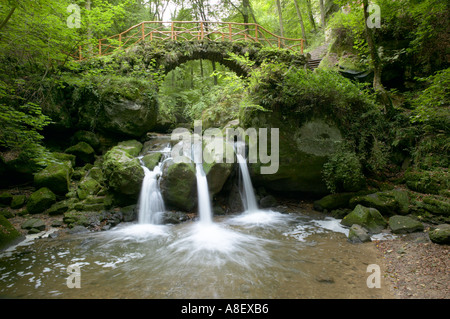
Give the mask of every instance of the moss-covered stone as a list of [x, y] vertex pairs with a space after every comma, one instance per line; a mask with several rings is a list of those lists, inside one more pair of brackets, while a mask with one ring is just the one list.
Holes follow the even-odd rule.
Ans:
[[93, 148], [88, 144], [85, 142], [79, 142], [79, 143], [73, 146], [72, 146], [65, 150], [65, 153], [71, 154], [76, 156], [76, 162], [77, 166], [81, 166], [87, 163], [92, 163], [95, 159], [95, 152]]
[[11, 211], [7, 209], [0, 209], [0, 215], [1, 215], [8, 219], [14, 217], [14, 213]]
[[0, 205], [7, 206], [9, 206], [11, 204], [13, 197], [10, 193], [6, 192], [5, 192], [1, 194], [0, 195]]
[[50, 189], [43, 187], [31, 194], [27, 203], [27, 209], [28, 213], [32, 214], [36, 214], [41, 213], [52, 206], [56, 201], [56, 197], [54, 193]]
[[43, 220], [35, 218], [31, 218], [31, 219], [26, 220], [21, 226], [22, 229], [26, 229], [29, 230], [33, 228], [41, 231], [45, 230], [46, 226], [45, 222]]
[[21, 238], [21, 235], [19, 231], [15, 229], [15, 228], [4, 216], [0, 215], [0, 250], [4, 249], [10, 245], [15, 243], [15, 242]]
[[76, 156], [72, 154], [69, 154], [57, 152], [53, 152], [52, 155], [58, 162], [62, 163], [66, 162], [70, 162], [72, 168], [76, 166]]
[[329, 211], [334, 210], [341, 208], [345, 208], [349, 206], [350, 199], [355, 196], [355, 193], [338, 193], [336, 194], [331, 194], [326, 196], [321, 199], [314, 202], [314, 209], [321, 211], [325, 210], [325, 209]]
[[143, 147], [143, 144], [135, 140], [130, 140], [126, 141], [123, 141], [119, 143], [118, 143], [117, 147], [118, 147], [125, 151], [125, 152], [133, 157], [137, 157], [141, 151]]
[[370, 236], [366, 230], [361, 226], [357, 224], [353, 224], [350, 229], [349, 231], [348, 240], [353, 243], [357, 243], [370, 242], [371, 240]]
[[190, 211], [196, 206], [196, 171], [193, 163], [175, 163], [171, 161], [168, 161], [163, 169], [163, 173], [160, 185], [163, 198], [167, 206], [175, 209], [179, 209], [185, 211]]
[[85, 199], [90, 195], [95, 195], [100, 191], [101, 187], [100, 183], [94, 179], [92, 178], [86, 177], [78, 184], [77, 191], [77, 195], [80, 200], [84, 200]]
[[443, 244], [450, 245], [450, 225], [448, 224], [443, 224], [439, 225], [429, 232], [429, 236], [431, 241], [438, 244]]
[[47, 208], [46, 213], [50, 215], [50, 216], [59, 215], [63, 214], [71, 209], [72, 208], [75, 202], [73, 199], [69, 199], [67, 200], [61, 201], [54, 204], [48, 209]]
[[353, 197], [350, 201], [350, 206], [354, 207], [359, 204], [368, 207], [376, 208], [378, 210], [384, 215], [407, 214], [409, 211], [410, 200], [407, 192], [402, 190], [391, 190], [393, 191], [378, 192], [373, 194], [358, 196]]
[[420, 170], [411, 170], [405, 173], [405, 178], [406, 184], [408, 188], [414, 191], [430, 194], [434, 194], [438, 195], [442, 190], [446, 190], [450, 189], [450, 174], [443, 170], [428, 171]]
[[34, 183], [37, 188], [47, 187], [52, 191], [57, 194], [64, 195], [69, 191], [70, 177], [72, 172], [72, 168], [65, 163], [64, 164], [58, 163], [53, 163], [46, 167], [46, 168], [35, 174], [34, 179]]
[[160, 162], [162, 157], [162, 153], [158, 152], [153, 153], [143, 156], [142, 161], [147, 168], [152, 171], [159, 163]]
[[428, 197], [424, 197], [423, 200], [422, 206], [427, 210], [432, 213], [437, 215], [450, 216], [450, 201], [443, 198], [441, 200], [435, 197], [436, 198]]
[[100, 141], [98, 137], [94, 132], [81, 130], [82, 131], [77, 131], [74, 135], [72, 139], [75, 144], [81, 142], [85, 142], [91, 146], [95, 150], [99, 150], [100, 146]]
[[18, 209], [24, 206], [27, 198], [26, 197], [25, 195], [14, 195], [12, 201], [10, 205], [10, 207], [14, 209]]
[[401, 234], [414, 232], [419, 231], [423, 231], [424, 227], [422, 223], [410, 217], [406, 216], [405, 216], [396, 215], [389, 218], [389, 228], [390, 226], [392, 232], [397, 234]]
[[103, 168], [103, 174], [106, 182], [112, 190], [120, 194], [131, 195], [137, 197], [139, 194], [144, 176], [144, 172], [138, 159], [130, 155], [120, 147], [116, 146], [107, 152], [104, 157]]
[[378, 233], [385, 228], [387, 224], [385, 220], [378, 210], [374, 208], [365, 207], [361, 205], [357, 205], [354, 210], [342, 219], [341, 223], [342, 225], [350, 227], [355, 224], [359, 225], [365, 228], [372, 233]]

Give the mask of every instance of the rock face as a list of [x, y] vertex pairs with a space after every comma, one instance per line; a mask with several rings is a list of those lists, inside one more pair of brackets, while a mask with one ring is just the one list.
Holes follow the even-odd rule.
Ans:
[[196, 172], [194, 163], [175, 163], [172, 161], [167, 161], [164, 166], [160, 185], [162, 194], [165, 204], [169, 207], [186, 211], [190, 211], [196, 206]]
[[130, 150], [131, 149], [123, 148], [119, 144], [119, 146], [114, 147], [105, 154], [102, 169], [105, 180], [111, 189], [117, 193], [125, 195], [131, 195], [136, 198], [139, 194], [144, 176], [144, 172], [140, 164], [138, 159], [129, 154]]
[[365, 228], [372, 233], [378, 233], [385, 228], [387, 224], [385, 220], [378, 210], [372, 208], [368, 208], [361, 205], [357, 205], [354, 210], [342, 219], [341, 224], [345, 226], [351, 227], [355, 224], [359, 225]]
[[27, 209], [30, 214], [36, 214], [41, 213], [52, 206], [56, 201], [56, 197], [54, 193], [49, 189], [44, 187], [31, 194], [28, 200], [27, 205]]
[[443, 224], [439, 225], [433, 230], [429, 232], [429, 236], [432, 242], [439, 244], [444, 244], [449, 245], [450, 243], [450, 225], [448, 224]]
[[389, 226], [391, 229], [393, 233], [400, 234], [409, 233], [419, 231], [423, 231], [424, 227], [422, 223], [412, 218], [405, 216], [396, 215], [389, 218]]
[[[328, 190], [322, 176], [323, 165], [328, 161], [328, 157], [334, 153], [336, 144], [343, 139], [340, 130], [334, 123], [326, 121], [323, 119], [314, 119], [304, 122], [299, 129], [296, 123], [292, 123], [288, 121], [279, 122], [275, 119], [268, 119], [265, 114], [259, 114], [247, 124], [252, 127], [270, 127], [279, 128], [279, 168], [276, 173], [267, 175], [261, 174], [261, 167], [269, 164], [256, 163], [250, 165], [255, 185], [262, 185], [271, 190], [282, 192], [300, 192], [316, 194], [327, 194]], [[267, 140], [271, 141], [269, 135]]]
[[34, 180], [34, 184], [39, 188], [46, 187], [55, 193], [62, 195], [66, 194], [69, 190], [70, 179], [72, 168], [68, 165], [64, 163], [55, 163], [48, 166], [44, 169], [36, 174], [35, 173]]

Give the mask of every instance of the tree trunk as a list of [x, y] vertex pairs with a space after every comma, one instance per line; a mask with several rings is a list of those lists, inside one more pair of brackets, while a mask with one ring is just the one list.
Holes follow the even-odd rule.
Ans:
[[326, 25], [325, 16], [325, 11], [324, 0], [319, 0], [320, 9], [321, 15], [321, 23], [323, 28], [325, 29]]
[[314, 31], [316, 30], [316, 26], [314, 18], [312, 11], [311, 0], [306, 0], [307, 7], [308, 13], [308, 17], [312, 26], [312, 27]]
[[[218, 80], [217, 75], [214, 74], [213, 78], [214, 82], [214, 85], [217, 86], [218, 84]], [[215, 74], [216, 68], [216, 63], [215, 61], [211, 61], [212, 65], [213, 74], [214, 72]]]
[[393, 110], [392, 100], [390, 98], [383, 85], [381, 80], [382, 72], [382, 64], [375, 41], [373, 29], [368, 27], [367, 20], [368, 22], [369, 14], [368, 9], [369, 5], [368, 0], [363, 0], [364, 20], [366, 38], [371, 57], [374, 74], [373, 88], [379, 98], [381, 103], [384, 104], [385, 109], [385, 113], [390, 114]]
[[5, 26], [11, 17], [14, 12], [16, 8], [17, 7], [13, 7], [10, 11], [6, 18], [5, 19], [0, 25], [0, 30]]
[[[92, 55], [93, 53], [93, 48], [91, 40], [92, 40], [92, 30], [89, 22], [88, 21], [87, 28], [87, 33], [88, 45], [88, 49], [89, 55]], [[85, 4], [85, 9], [88, 11], [92, 10], [91, 9], [91, 0], [87, 0]]]
[[306, 37], [306, 33], [304, 24], [302, 15], [299, 7], [298, 4], [297, 0], [294, 0], [294, 4], [297, 12], [298, 18], [299, 18], [302, 32], [302, 37], [304, 40], [306, 44], [307, 42]]
[[[282, 14], [282, 9], [280, 0], [276, 0], [277, 9], [279, 18], [280, 32], [281, 37], [284, 37], [284, 28]], [[281, 41], [282, 45], [284, 45], [284, 41]]]

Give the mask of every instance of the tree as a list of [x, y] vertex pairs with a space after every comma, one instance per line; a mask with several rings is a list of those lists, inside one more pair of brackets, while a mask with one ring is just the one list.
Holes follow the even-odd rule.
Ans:
[[325, 29], [326, 25], [326, 21], [325, 16], [326, 15], [325, 11], [324, 0], [319, 0], [320, 9], [321, 19], [321, 23], [323, 28]]
[[277, 9], [278, 13], [279, 21], [280, 33], [281, 37], [284, 37], [284, 29], [282, 13], [282, 9], [280, 0], [276, 0]]
[[302, 32], [302, 36], [305, 41], [305, 43], [307, 43], [307, 39], [306, 32], [302, 15], [298, 4], [297, 0], [293, 0], [297, 13], [297, 15], [299, 19], [301, 27]]
[[307, 5], [308, 17], [312, 27], [314, 31], [316, 30], [316, 26], [313, 13], [312, 10], [311, 0], [305, 0]]

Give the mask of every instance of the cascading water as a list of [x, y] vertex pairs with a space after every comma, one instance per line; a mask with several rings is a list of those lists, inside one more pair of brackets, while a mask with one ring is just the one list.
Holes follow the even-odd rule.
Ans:
[[211, 202], [207, 180], [206, 175], [203, 168], [202, 161], [202, 145], [194, 143], [192, 147], [192, 158], [196, 164], [197, 194], [198, 192], [198, 206], [200, 218], [200, 222], [203, 224], [212, 224], [212, 211]]
[[144, 170], [145, 174], [140, 195], [139, 206], [139, 218], [138, 220], [140, 224], [153, 224], [157, 225], [161, 223], [162, 216], [165, 210], [164, 203], [159, 187], [158, 182], [158, 177], [161, 172], [160, 166], [156, 166], [154, 170], [150, 171], [147, 167], [143, 166], [142, 167]]
[[246, 158], [241, 154], [245, 154], [245, 144], [237, 142], [235, 146], [237, 160], [238, 160], [243, 182], [243, 194], [242, 198], [244, 206], [247, 212], [254, 212], [258, 211], [258, 207], [255, 196], [248, 168]]
[[[161, 224], [163, 215], [165, 211], [165, 207], [161, 192], [160, 191], [158, 179], [161, 174], [161, 169], [163, 161], [161, 161], [151, 172], [145, 165], [141, 165], [145, 174], [140, 194], [139, 203], [139, 213], [138, 220], [139, 224], [150, 224], [157, 225]], [[166, 147], [162, 152], [164, 158], [166, 154], [170, 152], [170, 147]]]

